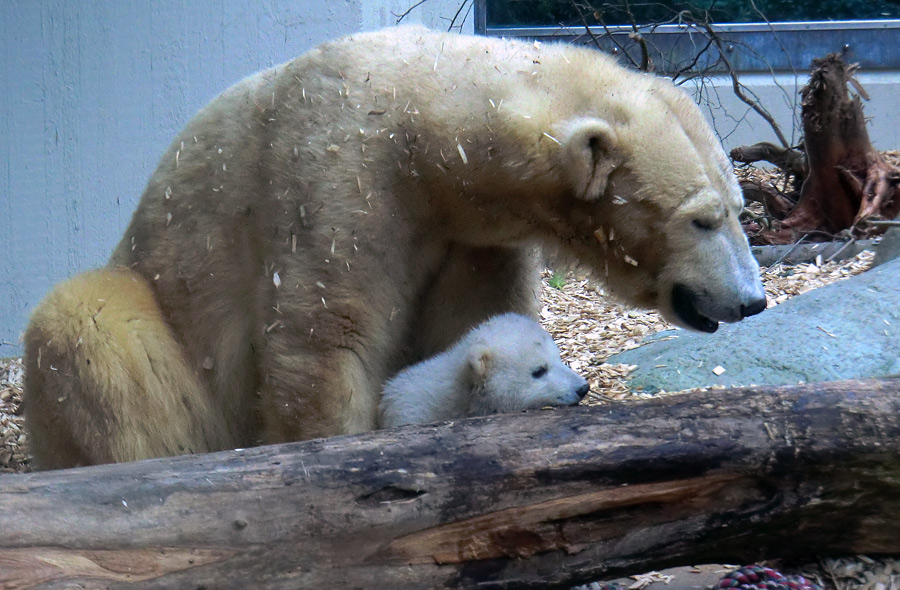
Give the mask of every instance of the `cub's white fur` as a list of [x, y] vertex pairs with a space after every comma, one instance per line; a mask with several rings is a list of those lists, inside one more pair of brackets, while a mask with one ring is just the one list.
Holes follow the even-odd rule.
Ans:
[[447, 351], [405, 369], [386, 383], [380, 406], [380, 426], [385, 428], [414, 423], [426, 423], [464, 417], [510, 412], [543, 407], [577, 404], [589, 390], [586, 380], [571, 369], [561, 360], [559, 350], [549, 334], [534, 320], [519, 314], [509, 313], [495, 317], [471, 330], [464, 338]]

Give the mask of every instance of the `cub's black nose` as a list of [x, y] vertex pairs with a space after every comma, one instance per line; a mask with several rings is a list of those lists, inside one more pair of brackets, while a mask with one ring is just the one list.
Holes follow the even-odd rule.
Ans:
[[766, 309], [767, 305], [765, 297], [764, 297], [753, 300], [748, 304], [741, 304], [741, 313], [742, 319], [759, 313]]
[[585, 397], [584, 396], [590, 391], [590, 385], [586, 383], [580, 387], [576, 390], [576, 392], [580, 399]]

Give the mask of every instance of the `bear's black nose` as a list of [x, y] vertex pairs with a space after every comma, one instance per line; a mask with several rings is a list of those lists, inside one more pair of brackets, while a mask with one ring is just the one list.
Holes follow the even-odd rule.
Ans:
[[762, 297], [754, 300], [747, 304], [741, 304], [741, 316], [744, 318], [757, 314], [765, 310], [767, 306], [766, 298]]
[[580, 399], [584, 397], [590, 390], [590, 388], [589, 384], [585, 383], [580, 387], [576, 390], [576, 392]]

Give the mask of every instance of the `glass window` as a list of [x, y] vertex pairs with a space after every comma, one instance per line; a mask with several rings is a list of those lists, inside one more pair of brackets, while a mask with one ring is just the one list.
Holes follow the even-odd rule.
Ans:
[[633, 21], [640, 23], [660, 23], [676, 20], [679, 13], [690, 12], [695, 14], [708, 13], [714, 23], [759, 23], [763, 14], [769, 22], [838, 21], [900, 19], [900, 2], [885, 0], [744, 0], [700, 0], [693, 2], [669, 1], [601, 1], [593, 2], [562, 0], [487, 0], [486, 5], [486, 23], [492, 27], [527, 26], [531, 27], [564, 24], [580, 24], [582, 15], [590, 15], [592, 21], [602, 19], [606, 25], [631, 25]]
[[[623, 53], [637, 65], [646, 52], [658, 71], [678, 71], [691, 63], [705, 46], [709, 31], [715, 31], [732, 68], [743, 71], [805, 71], [812, 59], [834, 52], [844, 52], [848, 61], [858, 62], [864, 70], [900, 67], [900, 0], [696, 0], [692, 2], [656, 0], [476, 0], [476, 31], [482, 34], [538, 38], [557, 37], [571, 41], [596, 44], [612, 52]], [[701, 55], [698, 68], [726, 69], [714, 44]]]

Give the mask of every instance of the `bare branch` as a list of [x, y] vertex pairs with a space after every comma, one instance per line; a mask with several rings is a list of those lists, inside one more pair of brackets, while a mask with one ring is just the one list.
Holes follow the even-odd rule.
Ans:
[[629, 0], [625, 0], [625, 8], [631, 23], [632, 33], [628, 35], [631, 40], [637, 42], [641, 51], [641, 59], [640, 70], [646, 72], [651, 70], [651, 61], [646, 40], [641, 34], [635, 18], [632, 12]]
[[[780, 144], [786, 148], [791, 145], [773, 116], [740, 81], [738, 73], [728, 57], [724, 42], [714, 28], [709, 10], [715, 7], [715, 1], [706, 10], [692, 9], [673, 12], [671, 17], [652, 23], [639, 23], [633, 12], [630, 0], [625, 0], [623, 7], [630, 30], [629, 38], [638, 45], [641, 55], [639, 62], [618, 39], [603, 17], [603, 9], [594, 11], [594, 16], [609, 37], [616, 50], [624, 54], [630, 65], [645, 72], [653, 68], [653, 56], [657, 53], [663, 55], [663, 50], [651, 51], [652, 44], [646, 33], [652, 33], [660, 26], [674, 24], [685, 28], [686, 34], [695, 32], [703, 37], [704, 43], [698, 44], [690, 62], [679, 67], [672, 77], [674, 83], [683, 83], [683, 78], [691, 79], [704, 76], [711, 70], [721, 67], [730, 75], [734, 95], [759, 116], [763, 118], [772, 129]], [[570, 0], [572, 7], [576, 10], [595, 45], [600, 49], [600, 41], [590, 29], [583, 9], [584, 5], [576, 0]], [[700, 61], [709, 55], [712, 47], [716, 47], [718, 54], [715, 58], [709, 57], [708, 63]], [[753, 2], [753, 7], [762, 21], [769, 22]], [[772, 34], [777, 37], [773, 28], [769, 24]]]
[[[617, 50], [621, 52], [630, 61], [632, 66], [636, 68], [640, 67], [626, 50], [624, 46], [620, 44], [602, 19], [598, 16], [601, 12], [595, 12], [594, 15], [603, 28], [606, 34], [615, 46]], [[573, 0], [572, 1], [572, 6], [577, 11], [587, 33], [598, 50], [603, 50], [598, 38], [596, 37], [591, 29], [586, 17], [582, 11], [580, 6]]]
[[732, 149], [730, 155], [733, 160], [742, 163], [754, 163], [760, 161], [765, 161], [773, 164], [784, 171], [804, 178], [808, 175], [809, 169], [805, 153], [799, 150], [777, 146], [769, 142], [762, 142], [749, 146], [743, 146]]
[[796, 75], [797, 73], [790, 59], [790, 53], [781, 41], [770, 21], [767, 17], [758, 7], [755, 0], [750, 0], [750, 3], [753, 9], [756, 13], [766, 24], [772, 34], [773, 38], [779, 45], [788, 62], [789, 68], [792, 74]]
[[707, 43], [699, 52], [695, 53], [694, 57], [690, 63], [676, 71], [672, 78], [673, 82], [677, 80], [679, 76], [683, 75], [688, 72], [693, 71], [697, 66], [701, 57], [708, 53], [709, 49], [713, 44], [712, 40], [707, 38]]
[[[450, 22], [447, 30], [451, 31], [456, 28], [461, 30], [474, 4], [474, 0], [464, 0], [460, 5]], [[467, 10], [459, 24], [457, 26], [456, 22], [463, 10], [467, 5], [469, 10]]]
[[391, 14], [397, 18], [396, 24], [398, 24], [408, 15], [416, 8], [429, 0], [420, 0], [407, 9], [407, 10], [400, 14], [394, 13], [392, 10]]
[[719, 51], [722, 61], [725, 65], [732, 81], [733, 92], [738, 98], [752, 109], [769, 124], [782, 146], [786, 148], [790, 147], [790, 144], [781, 131], [780, 127], [771, 114], [758, 101], [748, 97], [745, 92], [745, 88], [740, 81], [737, 73], [727, 56], [720, 37], [713, 29], [711, 23], [704, 23], [702, 24]]

